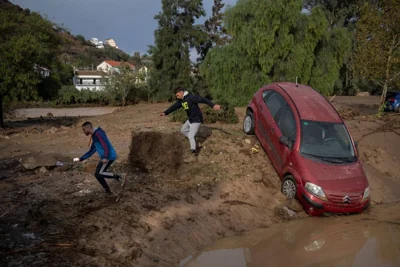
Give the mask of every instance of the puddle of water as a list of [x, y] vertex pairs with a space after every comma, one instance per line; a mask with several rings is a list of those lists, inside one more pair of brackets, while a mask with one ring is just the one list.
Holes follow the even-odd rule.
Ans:
[[226, 267], [293, 266], [301, 267], [316, 266], [324, 266], [385, 267], [400, 266], [400, 228], [397, 224], [381, 223], [370, 221], [356, 221], [351, 216], [336, 218], [315, 218], [277, 225], [270, 228], [257, 230], [243, 236], [223, 239], [198, 254], [190, 256], [180, 262], [179, 267]]

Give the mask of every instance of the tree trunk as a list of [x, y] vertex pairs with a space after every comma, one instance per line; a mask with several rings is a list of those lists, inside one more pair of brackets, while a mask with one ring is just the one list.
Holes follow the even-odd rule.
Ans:
[[388, 52], [388, 56], [387, 61], [385, 75], [385, 80], [381, 97], [381, 103], [379, 104], [383, 105], [385, 102], [388, 88], [388, 84], [390, 80], [390, 72], [392, 56], [393, 49], [395, 45], [396, 41], [396, 40], [394, 37], [392, 43]]
[[4, 126], [4, 121], [3, 106], [3, 98], [0, 94], [0, 128], [4, 128], [5, 124]]
[[123, 97], [122, 100], [122, 107], [124, 107], [126, 103], [126, 97]]

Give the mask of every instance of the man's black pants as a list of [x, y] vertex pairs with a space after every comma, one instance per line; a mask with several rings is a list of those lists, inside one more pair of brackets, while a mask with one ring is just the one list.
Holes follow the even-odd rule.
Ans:
[[121, 177], [120, 176], [111, 172], [108, 172], [108, 169], [114, 161], [113, 160], [109, 160], [106, 164], [104, 164], [100, 161], [98, 165], [97, 166], [95, 173], [95, 176], [98, 181], [105, 190], [107, 192], [111, 191], [110, 190], [108, 185], [106, 181], [105, 182], [105, 178], [110, 179], [118, 179]]

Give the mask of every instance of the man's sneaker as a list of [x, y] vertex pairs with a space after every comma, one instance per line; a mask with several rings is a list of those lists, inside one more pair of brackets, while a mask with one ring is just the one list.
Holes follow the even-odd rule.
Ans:
[[196, 154], [197, 152], [197, 150], [191, 150], [192, 155], [193, 154]]

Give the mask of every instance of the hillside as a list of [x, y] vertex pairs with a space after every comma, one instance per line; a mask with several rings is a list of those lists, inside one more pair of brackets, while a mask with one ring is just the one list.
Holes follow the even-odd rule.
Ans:
[[[119, 61], [127, 61], [131, 58], [128, 54], [118, 49], [108, 46], [103, 49], [98, 49], [92, 45], [89, 41], [84, 41], [71, 34], [69, 31], [62, 26], [53, 23], [55, 31], [58, 32], [63, 41], [63, 44], [59, 52], [59, 59], [64, 63], [76, 67], [88, 67], [95, 66], [103, 61], [107, 59]], [[13, 4], [7, 0], [0, 0], [0, 8], [5, 9], [12, 13], [23, 12], [29, 16], [32, 12], [28, 9], [24, 9], [17, 5]]]

